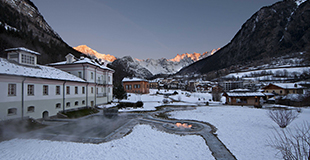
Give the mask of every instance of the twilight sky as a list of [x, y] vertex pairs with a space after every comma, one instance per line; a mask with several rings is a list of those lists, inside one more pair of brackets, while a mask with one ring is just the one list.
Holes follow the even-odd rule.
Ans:
[[73, 47], [84, 44], [101, 53], [113, 55], [117, 57], [121, 57], [129, 55], [135, 58], [143, 59], [150, 58], [172, 58], [179, 54], [196, 52], [201, 53], [217, 48], [225, 46], [233, 37], [241, 27], [243, 23], [262, 7], [270, 5], [279, 0], [32, 0], [46, 20], [51, 26], [67, 43]]

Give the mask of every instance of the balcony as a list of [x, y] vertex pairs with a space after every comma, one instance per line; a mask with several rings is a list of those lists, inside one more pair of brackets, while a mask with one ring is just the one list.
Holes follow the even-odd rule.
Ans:
[[97, 95], [96, 93], [97, 97], [107, 97], [107, 94], [105, 93], [97, 93]]
[[97, 80], [96, 83], [99, 84], [107, 84], [107, 81], [105, 80]]

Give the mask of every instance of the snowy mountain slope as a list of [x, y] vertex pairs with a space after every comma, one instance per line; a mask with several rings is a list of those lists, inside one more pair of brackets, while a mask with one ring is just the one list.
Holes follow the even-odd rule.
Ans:
[[[117, 63], [123, 63], [132, 64], [127, 67], [134, 67], [131, 69], [142, 68], [144, 73], [138, 73], [135, 75], [144, 76], [146, 72], [147, 69], [152, 75], [161, 74], [173, 74], [177, 72], [184, 67], [185, 67], [195, 62], [212, 55], [221, 48], [217, 48], [219, 49], [214, 49], [210, 51], [206, 52], [202, 54], [198, 53], [191, 53], [177, 54], [174, 58], [170, 59], [163, 58], [159, 59], [150, 59], [142, 60], [135, 58], [135, 59], [129, 56], [126, 56], [122, 58], [117, 58], [120, 59]], [[73, 47], [73, 48], [78, 51], [83, 53], [91, 57], [95, 57], [99, 59], [102, 59], [106, 61], [111, 63], [117, 59], [116, 57], [112, 55], [99, 53], [95, 50], [85, 45], [79, 45], [81, 46]], [[128, 63], [124, 61], [129, 60]], [[142, 71], [140, 70], [135, 70], [138, 71]], [[143, 77], [141, 78], [145, 78], [147, 77]]]
[[177, 54], [177, 56], [171, 59], [161, 58], [163, 59], [147, 59], [145, 60], [135, 59], [141, 66], [149, 70], [153, 75], [160, 74], [173, 74], [177, 72], [183, 68], [195, 62], [212, 55], [221, 48], [217, 48], [219, 49], [214, 49], [208, 52], [202, 53], [204, 54], [196, 53], [190, 53], [192, 54], [187, 53], [181, 54], [183, 55]]

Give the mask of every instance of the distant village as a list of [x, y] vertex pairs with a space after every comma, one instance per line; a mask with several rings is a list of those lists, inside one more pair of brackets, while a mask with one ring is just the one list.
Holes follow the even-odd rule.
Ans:
[[[0, 57], [0, 87], [6, 91], [0, 93], [2, 98], [0, 101], [1, 106], [0, 119], [1, 120], [29, 117], [36, 119], [47, 118], [54, 116], [62, 116], [62, 113], [72, 110], [90, 107], [93, 108], [113, 101], [113, 76], [114, 70], [107, 67], [103, 61], [91, 59], [83, 56], [78, 58], [69, 53], [66, 57], [66, 61], [43, 65], [37, 64], [37, 57], [40, 53], [32, 51], [26, 48], [21, 47], [17, 48], [6, 49], [7, 59]], [[303, 106], [310, 105], [310, 81], [304, 81], [293, 82], [292, 78], [280, 78], [276, 79], [272, 78], [263, 79], [247, 77], [246, 78], [224, 77], [209, 81], [202, 80], [205, 78], [192, 78], [180, 76], [176, 76], [172, 78], [157, 78], [152, 80], [148, 80], [132, 77], [131, 78], [125, 77], [122, 81], [123, 88], [127, 93], [148, 94], [150, 89], [163, 90], [182, 90], [190, 92], [196, 92], [212, 94], [212, 99], [205, 101], [222, 101], [225, 96], [225, 104], [236, 105], [251, 105], [259, 108], [265, 103], [280, 104], [299, 107]]]
[[310, 81], [301, 81], [292, 83], [290, 78], [272, 79], [264, 79], [260, 80], [256, 78], [252, 78], [248, 77], [243, 79], [241, 78], [229, 78], [225, 77], [217, 79], [213, 81], [205, 81], [200, 78], [195, 80], [182, 77], [183, 76], [177, 76], [173, 78], [157, 78], [153, 80], [148, 80], [136, 78], [125, 78], [123, 81], [123, 85], [127, 93], [139, 93], [144, 94], [149, 93], [148, 89], [169, 90], [183, 90], [191, 92], [212, 93], [212, 101], [221, 101], [222, 96], [226, 97], [226, 104], [235, 105], [253, 105], [256, 107], [262, 107], [263, 103], [281, 104], [300, 107], [310, 105]]

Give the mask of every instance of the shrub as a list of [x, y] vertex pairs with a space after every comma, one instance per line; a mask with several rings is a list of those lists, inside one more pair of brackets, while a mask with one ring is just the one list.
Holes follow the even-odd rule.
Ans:
[[291, 123], [294, 119], [298, 117], [298, 113], [295, 111], [282, 109], [279, 109], [275, 110], [271, 110], [268, 112], [268, 116], [275, 122], [280, 126], [278, 127], [284, 128]]
[[279, 131], [275, 129], [274, 136], [269, 139], [271, 139], [269, 143], [271, 147], [275, 148], [276, 149], [281, 153], [283, 157], [282, 158], [286, 160], [303, 160], [310, 159], [310, 153], [309, 155], [310, 149], [310, 126], [308, 122], [305, 122], [302, 124], [294, 127], [293, 130], [289, 129], [282, 129]]
[[136, 107], [143, 107], [143, 102], [141, 101], [139, 101], [136, 103]]

